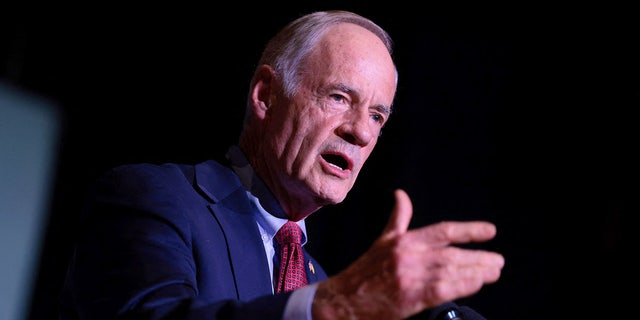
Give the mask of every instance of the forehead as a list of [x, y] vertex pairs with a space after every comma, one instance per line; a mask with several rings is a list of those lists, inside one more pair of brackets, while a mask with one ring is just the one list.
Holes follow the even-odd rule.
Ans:
[[314, 78], [326, 81], [343, 83], [362, 92], [376, 93], [376, 98], [384, 100], [378, 102], [388, 106], [392, 102], [396, 86], [396, 70], [390, 54], [381, 39], [367, 29], [351, 23], [343, 23], [331, 26], [319, 41], [318, 45], [308, 58], [309, 74]]

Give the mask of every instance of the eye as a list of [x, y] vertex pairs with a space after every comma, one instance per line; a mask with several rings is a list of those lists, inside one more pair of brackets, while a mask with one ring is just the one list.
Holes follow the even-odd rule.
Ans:
[[377, 113], [373, 113], [371, 117], [376, 123], [383, 124], [385, 119], [383, 116]]
[[343, 95], [337, 94], [331, 94], [330, 96], [335, 102], [342, 103], [346, 103], [347, 99]]
[[390, 108], [383, 105], [373, 105], [369, 110], [371, 119], [381, 127], [384, 126], [387, 121], [390, 114], [391, 113]]

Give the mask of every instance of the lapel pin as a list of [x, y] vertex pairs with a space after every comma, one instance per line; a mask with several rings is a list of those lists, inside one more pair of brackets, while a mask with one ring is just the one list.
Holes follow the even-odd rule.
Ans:
[[309, 269], [313, 275], [314, 273], [315, 275], [315, 270], [313, 265], [311, 261], [309, 261], [308, 264]]

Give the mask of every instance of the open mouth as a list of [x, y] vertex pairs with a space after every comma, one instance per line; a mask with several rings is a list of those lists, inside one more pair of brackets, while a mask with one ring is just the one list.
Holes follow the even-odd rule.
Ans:
[[321, 154], [322, 158], [329, 164], [342, 170], [350, 169], [349, 161], [342, 156], [337, 154]]

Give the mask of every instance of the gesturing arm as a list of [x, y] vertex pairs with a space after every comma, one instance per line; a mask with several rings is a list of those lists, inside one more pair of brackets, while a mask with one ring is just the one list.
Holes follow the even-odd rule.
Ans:
[[479, 291], [483, 285], [497, 281], [505, 260], [499, 253], [461, 248], [452, 245], [491, 240], [496, 235], [496, 228], [492, 223], [482, 221], [460, 222], [442, 222], [412, 230], [407, 230], [413, 211], [411, 200], [404, 190], [395, 190], [396, 202], [390, 219], [382, 234], [363, 255], [343, 271], [319, 284], [313, 304], [313, 319], [402, 319], [453, 300], [471, 295]]

